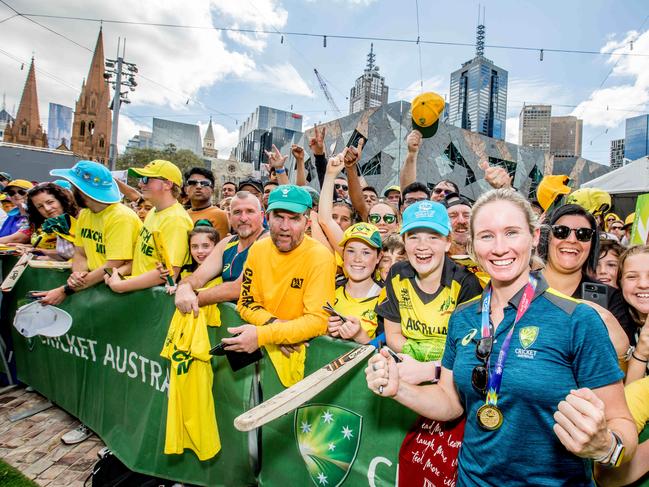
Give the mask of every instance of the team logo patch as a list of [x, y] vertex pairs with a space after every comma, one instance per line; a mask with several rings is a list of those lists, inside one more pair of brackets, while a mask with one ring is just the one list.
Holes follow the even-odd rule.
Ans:
[[466, 346], [471, 343], [473, 339], [477, 333], [477, 329], [474, 328], [470, 330], [470, 331], [462, 340], [462, 346]]
[[538, 336], [539, 332], [539, 327], [535, 326], [528, 326], [523, 328], [519, 332], [519, 339], [521, 344], [524, 349], [528, 349], [536, 340]]
[[288, 188], [284, 188], [280, 191], [282, 191], [282, 195], [284, 198], [288, 197], [289, 190]]
[[337, 487], [341, 485], [347, 477], [356, 458], [359, 448], [362, 425], [362, 417], [351, 411], [334, 405], [307, 405], [296, 409], [294, 427], [299, 451], [311, 479], [316, 486]]
[[303, 284], [303, 278], [293, 278], [291, 284], [291, 288], [297, 289], [301, 289]]

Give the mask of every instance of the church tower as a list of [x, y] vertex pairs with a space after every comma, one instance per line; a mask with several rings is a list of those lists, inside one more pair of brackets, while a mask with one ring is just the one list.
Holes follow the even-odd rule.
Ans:
[[110, 91], [108, 84], [104, 76], [104, 54], [102, 29], [100, 29], [87, 79], [82, 84], [81, 94], [75, 105], [74, 120], [72, 129], [71, 150], [85, 159], [96, 161], [104, 164], [108, 163], [111, 132]]
[[32, 58], [27, 78], [21, 99], [18, 111], [14, 121], [7, 125], [4, 136], [4, 141], [7, 142], [32, 146], [44, 148], [48, 147], [47, 135], [44, 131], [40, 122], [36, 83], [34, 59]]
[[203, 142], [203, 154], [205, 157], [218, 158], [218, 150], [214, 147], [215, 141], [212, 124], [212, 118], [210, 117], [209, 123]]

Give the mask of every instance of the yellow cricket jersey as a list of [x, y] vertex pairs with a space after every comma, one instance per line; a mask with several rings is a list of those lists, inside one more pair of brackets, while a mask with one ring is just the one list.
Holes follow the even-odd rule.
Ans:
[[213, 381], [213, 371], [211, 363], [210, 346], [204, 310], [202, 307], [197, 318], [192, 313], [182, 314], [177, 309], [171, 321], [161, 356], [170, 360], [170, 376], [164, 454], [182, 454], [185, 449], [192, 449], [201, 461], [211, 458], [221, 449], [221, 445], [215, 413], [212, 389]]
[[[444, 351], [449, 319], [458, 304], [481, 294], [482, 288], [477, 278], [470, 272], [447, 257], [445, 257], [440, 286], [436, 293], [429, 294], [421, 290], [416, 281], [416, 272], [408, 261], [399, 262], [392, 266], [386, 280], [386, 297], [377, 307], [377, 314], [390, 321], [400, 323], [403, 336], [408, 339], [425, 345], [426, 351], [425, 357], [415, 356], [418, 360], [440, 360]], [[417, 347], [413, 347], [415, 353]], [[408, 349], [403, 353], [409, 353]]]
[[375, 289], [377, 293], [365, 298], [354, 298], [348, 295], [345, 289], [346, 280], [335, 288], [335, 300], [333, 304], [334, 309], [343, 316], [354, 316], [360, 318], [360, 325], [370, 338], [373, 338], [383, 330], [382, 322], [378, 333], [379, 323], [379, 317], [376, 313], [376, 305], [385, 299], [385, 290], [377, 284]]
[[142, 224], [134, 211], [120, 203], [115, 203], [96, 213], [87, 208], [81, 210], [76, 225], [75, 246], [83, 248], [86, 256], [88, 269], [92, 271], [104, 265], [107, 260], [123, 260], [127, 261], [133, 259], [134, 245]]
[[172, 266], [181, 267], [189, 261], [188, 233], [193, 229], [193, 222], [181, 204], [176, 202], [171, 206], [159, 212], [154, 208], [148, 214], [136, 240], [133, 259], [132, 276], [136, 276], [155, 269], [157, 262], [162, 262], [162, 258], [155, 249], [152, 233], [157, 230], [161, 232]]
[[[220, 313], [217, 303], [208, 305], [202, 307], [205, 313], [206, 322], [208, 326], [221, 326]], [[202, 291], [223, 283], [223, 280], [221, 276], [217, 276], [217, 277], [209, 281], [201, 288], [196, 290], [196, 292]], [[182, 269], [179, 276], [184, 279], [193, 273], [187, 269]]]
[[[290, 386], [303, 378], [304, 373], [305, 347], [286, 358], [279, 350], [279, 345], [300, 343], [326, 333], [328, 314], [321, 308], [328, 302], [333, 301], [335, 282], [335, 262], [332, 254], [325, 246], [306, 235], [300, 245], [290, 252], [280, 252], [269, 238], [257, 241], [250, 248], [243, 272], [241, 292], [237, 307], [239, 313], [244, 321], [258, 326], [258, 344], [265, 347], [283, 385]], [[274, 323], [275, 318], [283, 321]]]

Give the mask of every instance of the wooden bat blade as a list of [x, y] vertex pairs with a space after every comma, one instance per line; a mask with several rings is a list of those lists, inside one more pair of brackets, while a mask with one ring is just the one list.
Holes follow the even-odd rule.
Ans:
[[1, 288], [3, 292], [11, 291], [21, 276], [30, 261], [34, 257], [32, 253], [27, 253], [22, 255], [10, 272], [6, 278], [2, 283]]
[[31, 260], [28, 265], [33, 268], [39, 268], [62, 269], [71, 269], [72, 265], [72, 261], [60, 261], [38, 260]]
[[245, 432], [259, 427], [295, 409], [325, 389], [343, 376], [361, 362], [375, 350], [374, 345], [363, 345], [352, 350], [337, 358], [282, 392], [235, 418], [234, 425], [237, 430]]

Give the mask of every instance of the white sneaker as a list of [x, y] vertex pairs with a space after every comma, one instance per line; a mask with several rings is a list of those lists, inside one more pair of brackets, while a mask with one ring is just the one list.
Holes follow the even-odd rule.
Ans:
[[80, 443], [84, 441], [92, 435], [92, 432], [84, 424], [80, 424], [76, 429], [69, 431], [62, 436], [61, 440], [64, 444], [71, 445]]

